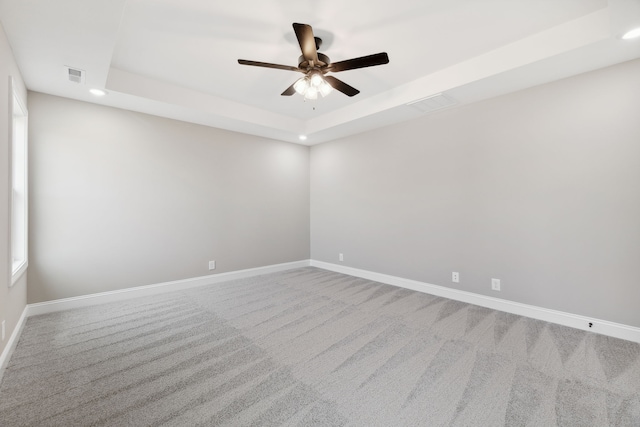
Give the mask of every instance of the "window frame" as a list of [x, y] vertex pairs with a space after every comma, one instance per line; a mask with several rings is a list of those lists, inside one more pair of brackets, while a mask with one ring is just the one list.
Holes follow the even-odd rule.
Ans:
[[[11, 76], [9, 76], [9, 155], [10, 193], [9, 198], [10, 220], [10, 233], [9, 240], [11, 276], [9, 287], [13, 286], [24, 274], [28, 267], [28, 111]], [[21, 253], [16, 257], [17, 252]]]

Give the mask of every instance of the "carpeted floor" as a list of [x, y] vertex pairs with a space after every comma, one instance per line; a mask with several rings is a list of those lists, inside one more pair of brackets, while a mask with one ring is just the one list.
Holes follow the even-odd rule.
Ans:
[[640, 426], [640, 344], [628, 342], [310, 267], [155, 296], [29, 318], [0, 385], [0, 426], [194, 426], [198, 425], [261, 426], [277, 425], [324, 426]]

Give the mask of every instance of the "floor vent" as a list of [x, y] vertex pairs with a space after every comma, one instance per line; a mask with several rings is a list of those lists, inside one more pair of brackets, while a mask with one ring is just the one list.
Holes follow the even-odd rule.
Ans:
[[74, 83], [84, 83], [85, 76], [85, 72], [82, 70], [69, 67], [67, 67], [69, 81], [73, 82]]
[[406, 105], [416, 109], [423, 113], [427, 113], [449, 107], [457, 104], [457, 101], [446, 95], [440, 93], [408, 103]]

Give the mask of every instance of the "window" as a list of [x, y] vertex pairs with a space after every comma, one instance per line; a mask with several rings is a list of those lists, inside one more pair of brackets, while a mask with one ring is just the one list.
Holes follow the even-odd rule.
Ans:
[[11, 125], [11, 189], [11, 249], [12, 269], [11, 286], [20, 278], [27, 269], [28, 261], [28, 249], [27, 245], [28, 235], [28, 220], [27, 167], [28, 163], [27, 112], [17, 93], [16, 89], [12, 82], [11, 86], [13, 95], [10, 103]]

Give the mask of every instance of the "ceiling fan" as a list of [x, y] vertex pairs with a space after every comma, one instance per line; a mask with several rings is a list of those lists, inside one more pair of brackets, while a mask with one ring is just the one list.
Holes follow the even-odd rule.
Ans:
[[332, 76], [325, 74], [385, 64], [389, 63], [388, 55], [384, 52], [347, 60], [333, 63], [332, 64], [328, 56], [318, 52], [322, 42], [320, 38], [314, 37], [312, 26], [305, 24], [293, 23], [293, 27], [303, 55], [298, 58], [298, 67], [239, 59], [238, 64], [302, 72], [305, 76], [299, 79], [283, 92], [282, 96], [290, 96], [297, 92], [307, 99], [316, 99], [319, 93], [325, 97], [333, 88], [351, 97], [360, 93], [357, 89]]

